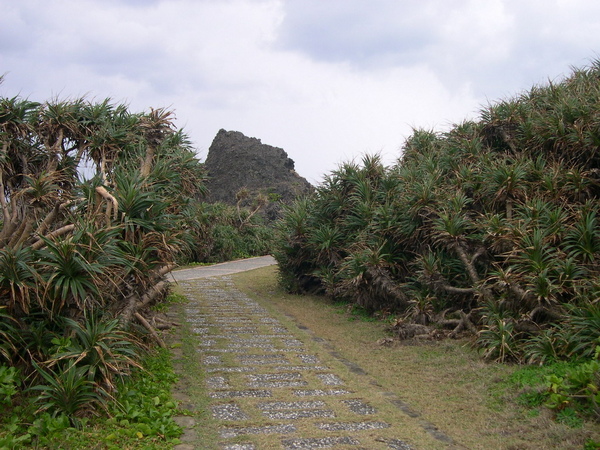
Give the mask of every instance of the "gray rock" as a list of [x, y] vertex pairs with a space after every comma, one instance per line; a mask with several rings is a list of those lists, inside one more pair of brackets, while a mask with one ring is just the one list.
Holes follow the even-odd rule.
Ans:
[[217, 134], [209, 149], [205, 164], [209, 179], [207, 185], [209, 192], [208, 201], [232, 204], [237, 204], [236, 194], [244, 187], [248, 192], [247, 205], [252, 204], [252, 198], [259, 194], [270, 197], [271, 202], [267, 207], [265, 215], [270, 220], [277, 219], [281, 206], [278, 202], [289, 203], [294, 200], [297, 196], [307, 194], [314, 189], [311, 184], [294, 171], [294, 162], [283, 149], [264, 144], [259, 139], [248, 137], [238, 131], [228, 131], [221, 129]]

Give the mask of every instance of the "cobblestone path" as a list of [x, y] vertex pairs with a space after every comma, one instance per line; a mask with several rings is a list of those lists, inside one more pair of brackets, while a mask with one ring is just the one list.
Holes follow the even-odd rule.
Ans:
[[205, 376], [204, 380], [210, 401], [209, 408], [213, 419], [219, 423], [220, 450], [286, 449], [417, 449], [406, 429], [417, 430], [421, 435], [418, 442], [429, 442], [425, 448], [456, 448], [451, 439], [423, 420], [397, 397], [372, 384], [363, 369], [342, 358], [324, 341], [286, 316], [268, 310], [268, 305], [262, 305], [236, 289], [228, 275], [217, 278], [187, 279], [179, 283], [189, 301], [184, 308], [185, 317], [197, 339], [197, 356]]

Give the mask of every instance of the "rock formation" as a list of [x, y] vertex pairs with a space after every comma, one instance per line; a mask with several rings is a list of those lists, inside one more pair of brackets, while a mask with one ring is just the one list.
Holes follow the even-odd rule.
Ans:
[[247, 137], [242, 133], [235, 131], [228, 131], [221, 129], [217, 134], [210, 147], [205, 163], [205, 167], [208, 173], [209, 202], [221, 202], [235, 205], [238, 201], [237, 193], [244, 189], [247, 190], [248, 195], [245, 203], [250, 204], [260, 193], [268, 199], [267, 216], [272, 220], [277, 214], [277, 205], [281, 203], [288, 203], [298, 196], [311, 192], [313, 188], [307, 180], [297, 174], [294, 169], [294, 162], [283, 149], [263, 144], [260, 139]]

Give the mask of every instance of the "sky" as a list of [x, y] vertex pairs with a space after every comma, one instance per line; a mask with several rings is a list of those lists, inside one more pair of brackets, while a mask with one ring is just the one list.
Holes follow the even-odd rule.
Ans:
[[186, 131], [202, 161], [219, 129], [238, 131], [286, 151], [299, 174], [315, 185], [341, 164], [377, 152], [388, 165], [400, 158], [403, 143], [416, 127], [442, 132], [458, 122], [477, 117], [480, 110], [493, 102], [513, 97], [534, 86], [563, 79], [576, 67], [585, 67], [600, 58], [600, 2], [591, 0], [21, 0], [0, 0], [0, 75], [4, 75], [0, 96], [27, 98], [34, 101], [83, 98], [100, 101], [110, 97], [114, 103], [127, 103], [132, 113], [163, 107], [175, 111], [176, 125]]

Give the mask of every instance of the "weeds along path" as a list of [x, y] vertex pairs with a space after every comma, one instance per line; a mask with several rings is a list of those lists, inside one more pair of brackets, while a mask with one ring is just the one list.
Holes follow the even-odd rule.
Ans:
[[[412, 449], [461, 448], [452, 439], [424, 420], [399, 398], [378, 386], [361, 367], [340, 357], [336, 349], [325, 341], [276, 310], [264, 299], [252, 299], [237, 289], [228, 276], [211, 277], [203, 270], [201, 279], [193, 277], [191, 271], [180, 277], [179, 288], [189, 301], [178, 310], [184, 342], [178, 355], [182, 377], [178, 395], [190, 409], [190, 416], [181, 420], [188, 428], [179, 449], [212, 449], [235, 450], [271, 449]], [[270, 259], [255, 260], [250, 263], [236, 262], [230, 269], [237, 271], [244, 264], [271, 265]], [[214, 274], [221, 275], [227, 267], [221, 267]]]

